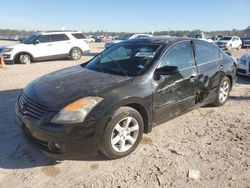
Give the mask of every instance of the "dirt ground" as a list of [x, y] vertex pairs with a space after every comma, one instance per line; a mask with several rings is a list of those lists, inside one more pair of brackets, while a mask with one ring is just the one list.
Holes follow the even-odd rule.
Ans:
[[[0, 188], [11, 187], [83, 187], [194, 187], [228, 187], [232, 188], [239, 187], [250, 187], [250, 78], [239, 77], [231, 93], [230, 99], [224, 106], [216, 108], [210, 107], [205, 107], [195, 110], [175, 119], [154, 128], [150, 134], [145, 135], [137, 149], [130, 155], [124, 158], [116, 160], [108, 160], [101, 154], [95, 157], [73, 160], [56, 161], [45, 156], [25, 142], [24, 138], [15, 125], [14, 105], [21, 90], [31, 81], [50, 72], [72, 66], [88, 60], [93, 55], [103, 49], [103, 44], [90, 44], [92, 50], [90, 55], [83, 57], [78, 61], [63, 60], [34, 63], [27, 65], [10, 65], [0, 71]], [[196, 180], [192, 179], [187, 176], [189, 169], [195, 169], [200, 171], [200, 178]], [[237, 58], [248, 51], [244, 50], [231, 50]], [[7, 42], [0, 41], [0, 45]]]

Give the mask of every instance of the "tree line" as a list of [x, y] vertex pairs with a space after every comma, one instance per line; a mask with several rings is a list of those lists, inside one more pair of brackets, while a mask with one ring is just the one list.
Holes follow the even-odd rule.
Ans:
[[[192, 36], [196, 34], [201, 34], [202, 32], [210, 36], [214, 36], [223, 35], [221, 36], [236, 35], [242, 37], [246, 36], [250, 36], [250, 26], [243, 30], [239, 30], [235, 29], [226, 31], [216, 31], [204, 32], [200, 30], [195, 30], [191, 31], [185, 30], [179, 30], [159, 31], [155, 31], [153, 34], [159, 36], [161, 35], [180, 36], [178, 37], [188, 36]], [[38, 32], [36, 31], [17, 30], [7, 29], [0, 29], [0, 36], [3, 37], [9, 37], [16, 36], [23, 37], [29, 35], [34, 32]], [[109, 32], [101, 30], [102, 31], [90, 32], [82, 32], [86, 35], [96, 35], [101, 36], [99, 35], [106, 36], [121, 36], [130, 33], [124, 32]], [[143, 33], [148, 33], [152, 34], [153, 33], [149, 32], [145, 32]]]

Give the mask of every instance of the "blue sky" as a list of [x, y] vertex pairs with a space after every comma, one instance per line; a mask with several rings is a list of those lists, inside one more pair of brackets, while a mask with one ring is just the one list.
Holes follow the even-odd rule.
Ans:
[[171, 30], [187, 30], [200, 29], [205, 31], [218, 30], [244, 29], [250, 25], [250, 0], [115, 0], [76, 0], [72, 1], [68, 0], [10, 0], [1, 2], [0, 19], [0, 28], [36, 30], [47, 30], [60, 29], [63, 27], [67, 29], [77, 29], [85, 31], [94, 31], [98, 30], [113, 31], [138, 32], [148, 31]]

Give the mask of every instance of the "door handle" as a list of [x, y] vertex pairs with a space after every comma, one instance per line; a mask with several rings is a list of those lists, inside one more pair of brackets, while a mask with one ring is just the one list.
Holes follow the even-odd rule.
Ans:
[[52, 44], [48, 44], [47, 46], [52, 46]]
[[73, 42], [67, 42], [67, 44], [71, 44]]
[[219, 65], [219, 69], [223, 69], [224, 67], [224, 65]]

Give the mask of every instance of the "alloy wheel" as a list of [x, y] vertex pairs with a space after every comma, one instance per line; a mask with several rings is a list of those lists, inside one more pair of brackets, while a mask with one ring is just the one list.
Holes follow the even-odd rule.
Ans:
[[136, 142], [138, 138], [139, 132], [139, 124], [137, 120], [135, 118], [131, 117], [128, 117], [124, 118], [117, 123], [114, 128], [111, 135], [111, 145], [114, 150], [119, 153], [128, 151]]
[[230, 86], [227, 80], [225, 80], [222, 84], [220, 88], [219, 95], [219, 99], [221, 103], [224, 103], [226, 100], [229, 94]]

